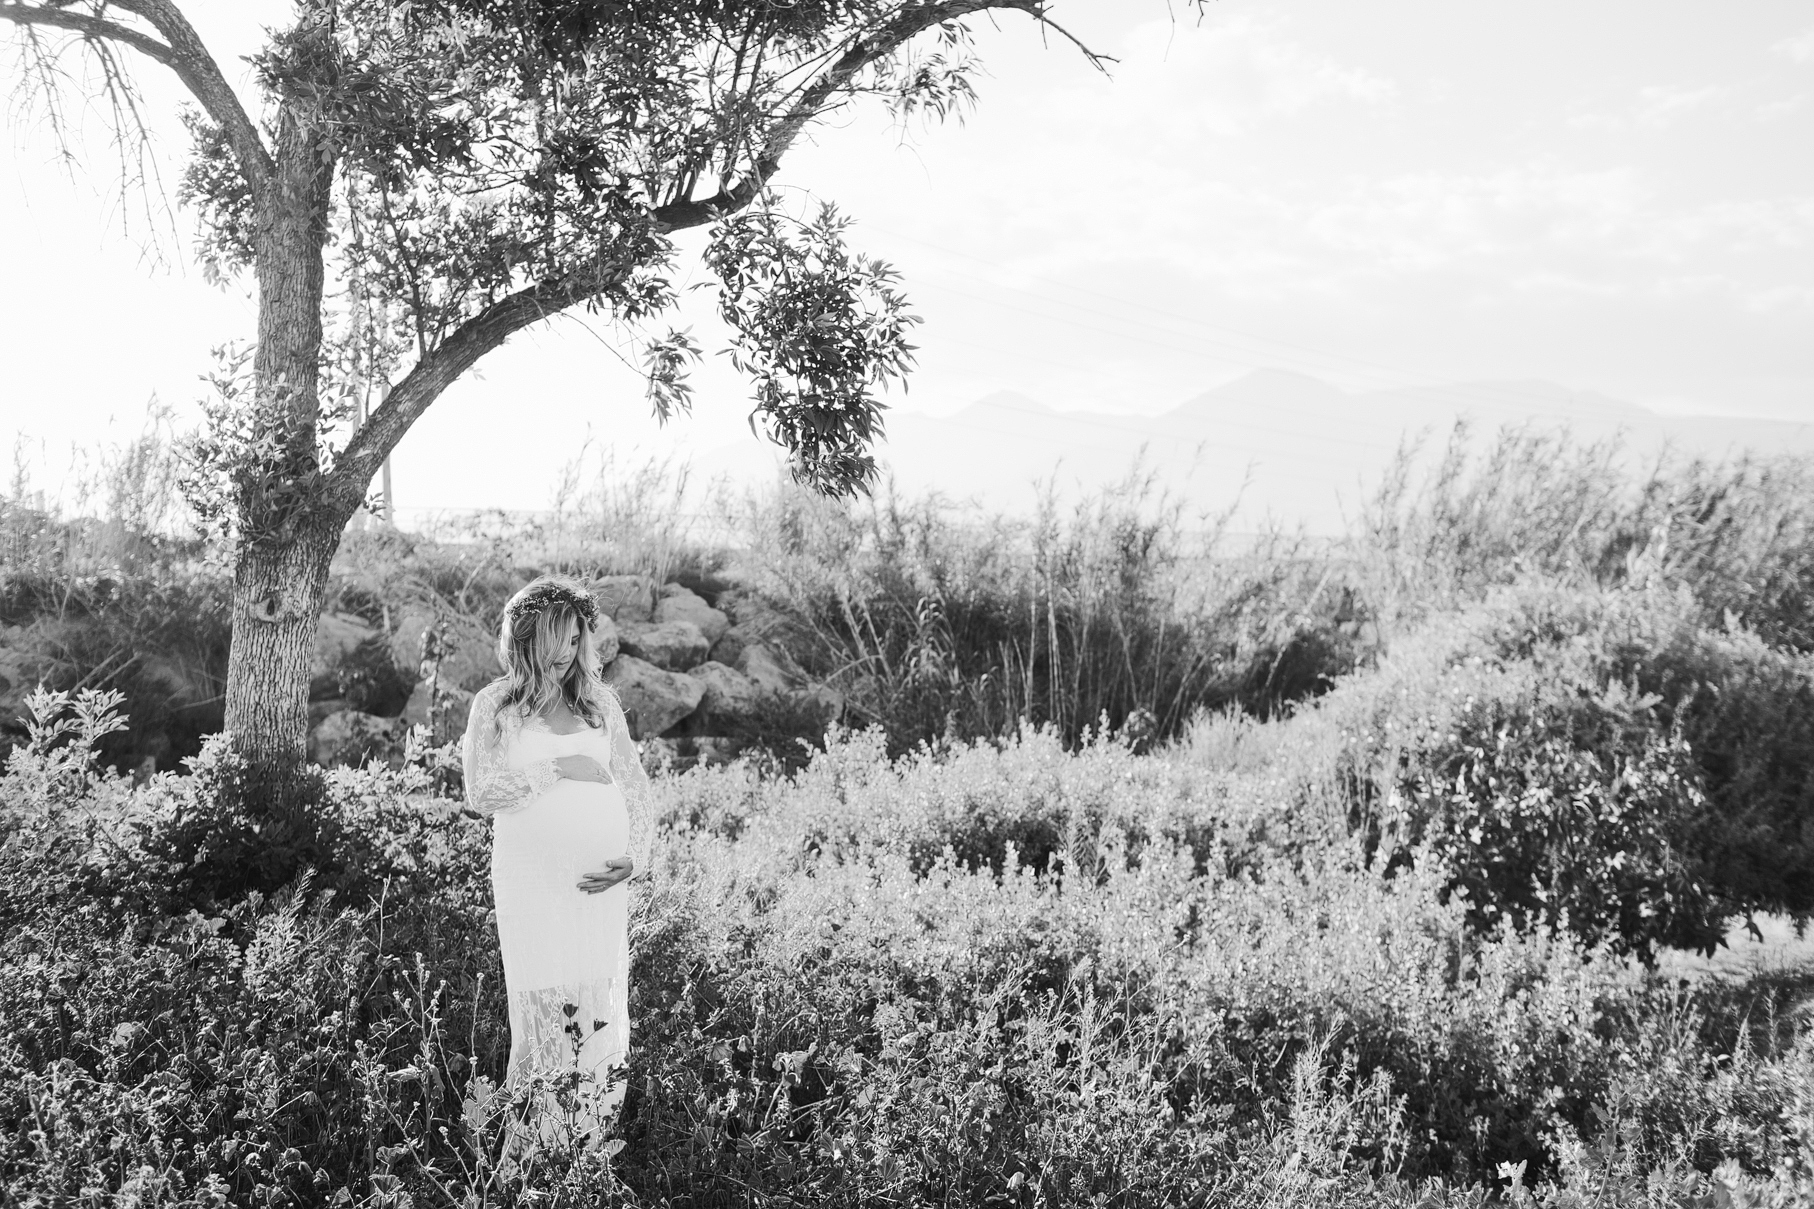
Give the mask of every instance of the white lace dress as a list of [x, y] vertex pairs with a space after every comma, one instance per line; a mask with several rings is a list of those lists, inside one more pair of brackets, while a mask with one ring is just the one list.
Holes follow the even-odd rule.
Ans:
[[[609, 1068], [625, 1063], [629, 1048], [628, 977], [628, 883], [592, 895], [577, 888], [582, 875], [602, 869], [609, 858], [630, 855], [638, 876], [647, 869], [650, 828], [647, 778], [616, 695], [607, 695], [604, 727], [560, 735], [539, 718], [521, 720], [514, 708], [503, 710], [503, 727], [496, 726], [505, 685], [495, 682], [475, 696], [462, 748], [466, 797], [471, 806], [493, 816], [492, 881], [511, 1025], [510, 1082], [517, 1083], [532, 1072], [582, 1071], [604, 1083]], [[553, 761], [569, 755], [590, 755], [609, 771], [614, 784], [559, 778]]]

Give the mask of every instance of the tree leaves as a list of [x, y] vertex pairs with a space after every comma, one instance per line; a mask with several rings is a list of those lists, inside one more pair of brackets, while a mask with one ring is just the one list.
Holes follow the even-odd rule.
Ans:
[[729, 355], [734, 366], [754, 379], [757, 416], [774, 440], [788, 449], [794, 479], [828, 495], [842, 496], [870, 489], [877, 472], [869, 447], [884, 431], [877, 388], [904, 378], [914, 359], [906, 335], [919, 320], [895, 285], [899, 275], [887, 263], [851, 252], [843, 238], [849, 224], [828, 202], [810, 225], [793, 221], [766, 205], [719, 224], [705, 259], [720, 280], [719, 315], [734, 333]]
[[181, 117], [192, 139], [192, 152], [178, 189], [178, 202], [196, 209], [201, 220], [198, 251], [206, 279], [217, 285], [254, 262], [255, 215], [252, 192], [222, 129], [193, 107], [185, 107]]
[[686, 366], [699, 360], [702, 351], [687, 330], [671, 330], [666, 336], [651, 341], [645, 346], [644, 359], [647, 369], [648, 396], [656, 415], [665, 423], [677, 411], [691, 411], [692, 389], [685, 377]]

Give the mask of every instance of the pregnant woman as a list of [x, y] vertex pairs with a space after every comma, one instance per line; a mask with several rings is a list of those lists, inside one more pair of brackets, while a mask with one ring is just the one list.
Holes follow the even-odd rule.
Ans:
[[[476, 694], [461, 752], [468, 803], [493, 817], [492, 880], [510, 1017], [509, 1082], [519, 1086], [533, 1072], [581, 1072], [605, 1087], [608, 1071], [625, 1063], [629, 1046], [627, 878], [646, 865], [650, 828], [646, 777], [617, 696], [601, 681], [593, 644], [599, 611], [591, 595], [574, 580], [549, 576], [532, 581], [507, 603], [500, 626], [499, 655], [505, 674]], [[600, 1105], [608, 1113], [621, 1099], [621, 1081]]]

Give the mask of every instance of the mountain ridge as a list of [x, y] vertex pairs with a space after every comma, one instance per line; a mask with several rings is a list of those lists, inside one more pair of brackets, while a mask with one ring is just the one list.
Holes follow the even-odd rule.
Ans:
[[[912, 494], [930, 491], [1005, 513], [1030, 512], [1042, 482], [1065, 498], [1090, 494], [1122, 480], [1138, 465], [1162, 488], [1202, 514], [1219, 513], [1238, 500], [1243, 522], [1301, 525], [1312, 533], [1336, 533], [1403, 446], [1421, 443], [1426, 458], [1443, 445], [1457, 422], [1470, 424], [1477, 444], [1508, 425], [1570, 433], [1578, 442], [1619, 440], [1627, 455], [1648, 460], [1671, 448], [1681, 456], [1717, 459], [1745, 452], [1814, 454], [1814, 424], [1755, 418], [1661, 414], [1619, 399], [1540, 380], [1467, 382], [1351, 392], [1295, 371], [1258, 370], [1191, 397], [1156, 414], [1060, 411], [1016, 391], [997, 391], [945, 416], [896, 411], [887, 417], [887, 440], [877, 448], [878, 461], [899, 490]], [[772, 464], [745, 446], [711, 451], [694, 465], [705, 476], [772, 474]]]

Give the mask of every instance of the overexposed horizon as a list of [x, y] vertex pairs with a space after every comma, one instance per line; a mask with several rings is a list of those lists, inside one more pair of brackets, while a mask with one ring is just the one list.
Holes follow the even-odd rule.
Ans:
[[[1544, 382], [1666, 414], [1814, 420], [1814, 136], [1814, 13], [1785, 2], [1716, 10], [1688, 3], [1525, 4], [1512, 9], [1399, 0], [1364, 7], [1314, 0], [1285, 9], [1229, 0], [1170, 20], [1164, 0], [1069, 0], [1054, 15], [1118, 62], [1111, 80], [1021, 19], [979, 25], [980, 106], [962, 121], [901, 131], [874, 109], [844, 114], [792, 154], [779, 181], [787, 205], [832, 201], [855, 219], [853, 243], [894, 263], [921, 316], [919, 365], [896, 417], [949, 416], [1004, 391], [1056, 412], [1155, 416], [1259, 369], [1302, 374], [1356, 395], [1466, 383]], [[11, 129], [9, 180], [0, 184], [0, 246], [7, 268], [3, 439], [26, 433], [48, 486], [72, 447], [136, 433], [153, 395], [191, 422], [210, 348], [249, 332], [253, 310], [245, 284], [217, 291], [183, 255], [190, 215], [122, 215], [101, 155], [69, 183], [46, 131], [28, 121]], [[699, 372], [696, 414], [662, 430], [647, 416], [628, 341], [601, 318], [569, 316], [523, 333], [446, 394], [396, 453], [398, 503], [407, 508], [546, 508], [550, 481], [582, 443], [766, 467], [773, 455], [747, 435], [745, 392], [716, 358]], [[265, 0], [183, 0], [220, 59], [236, 61], [288, 7]], [[174, 85], [140, 63], [170, 190], [183, 161]], [[699, 291], [679, 318], [713, 347], [709, 298]], [[691, 232], [682, 271], [700, 280]], [[106, 150], [92, 119], [85, 151]]]

